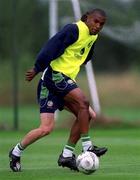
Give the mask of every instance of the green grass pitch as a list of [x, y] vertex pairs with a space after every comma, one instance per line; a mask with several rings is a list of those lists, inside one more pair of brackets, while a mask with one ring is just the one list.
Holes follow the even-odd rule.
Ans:
[[[65, 168], [58, 167], [57, 163], [57, 159], [67, 139], [68, 131], [64, 130], [54, 130], [54, 132], [47, 137], [44, 138], [35, 143], [31, 146], [27, 148], [23, 154], [22, 159], [22, 172], [18, 173], [14, 173], [10, 171], [9, 166], [8, 152], [10, 148], [20, 140], [26, 132], [8, 132], [4, 131], [0, 132], [0, 180], [31, 180], [73, 180], [88, 180], [86, 179], [93, 180], [133, 180], [140, 179], [140, 137], [140, 132], [138, 128], [131, 128], [129, 129], [99, 129], [91, 130], [90, 133], [91, 136], [96, 145], [102, 146], [106, 146], [110, 149], [105, 156], [100, 159], [100, 168], [94, 173], [90, 175], [85, 175], [81, 173], [70, 171], [69, 169]], [[81, 145], [79, 141], [76, 151], [76, 154], [80, 153]]]

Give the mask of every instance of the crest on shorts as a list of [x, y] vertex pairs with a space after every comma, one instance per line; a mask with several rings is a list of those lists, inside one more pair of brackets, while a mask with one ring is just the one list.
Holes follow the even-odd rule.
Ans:
[[52, 107], [53, 106], [53, 102], [52, 101], [48, 101], [47, 104], [47, 106]]
[[70, 79], [66, 82], [69, 84], [72, 84], [73, 82], [74, 81]]

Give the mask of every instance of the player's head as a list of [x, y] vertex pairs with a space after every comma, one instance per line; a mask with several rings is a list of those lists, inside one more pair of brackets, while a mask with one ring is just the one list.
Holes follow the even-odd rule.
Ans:
[[107, 16], [106, 15], [105, 11], [101, 9], [93, 9], [93, 10], [86, 12], [81, 18], [82, 21], [85, 22], [86, 25], [88, 26], [90, 34], [93, 35], [97, 34], [102, 28], [106, 21]]

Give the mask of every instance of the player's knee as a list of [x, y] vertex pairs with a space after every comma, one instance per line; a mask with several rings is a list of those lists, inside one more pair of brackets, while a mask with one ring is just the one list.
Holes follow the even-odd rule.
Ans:
[[89, 108], [89, 101], [86, 99], [82, 99], [79, 104], [79, 108], [81, 109], [85, 109], [88, 110]]
[[46, 127], [42, 127], [40, 128], [41, 132], [41, 135], [42, 137], [47, 135], [51, 133], [53, 130], [53, 126], [44, 126]]

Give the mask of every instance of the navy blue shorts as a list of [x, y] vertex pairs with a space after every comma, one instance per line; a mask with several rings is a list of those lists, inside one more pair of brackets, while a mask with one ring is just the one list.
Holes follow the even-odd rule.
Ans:
[[62, 73], [55, 71], [54, 71], [49, 67], [44, 76], [43, 81], [42, 79], [39, 81], [37, 93], [38, 97], [38, 101], [40, 106], [40, 113], [54, 113], [57, 109], [62, 110], [64, 106], [64, 96], [70, 92], [72, 90], [78, 87], [76, 83], [73, 80]]

